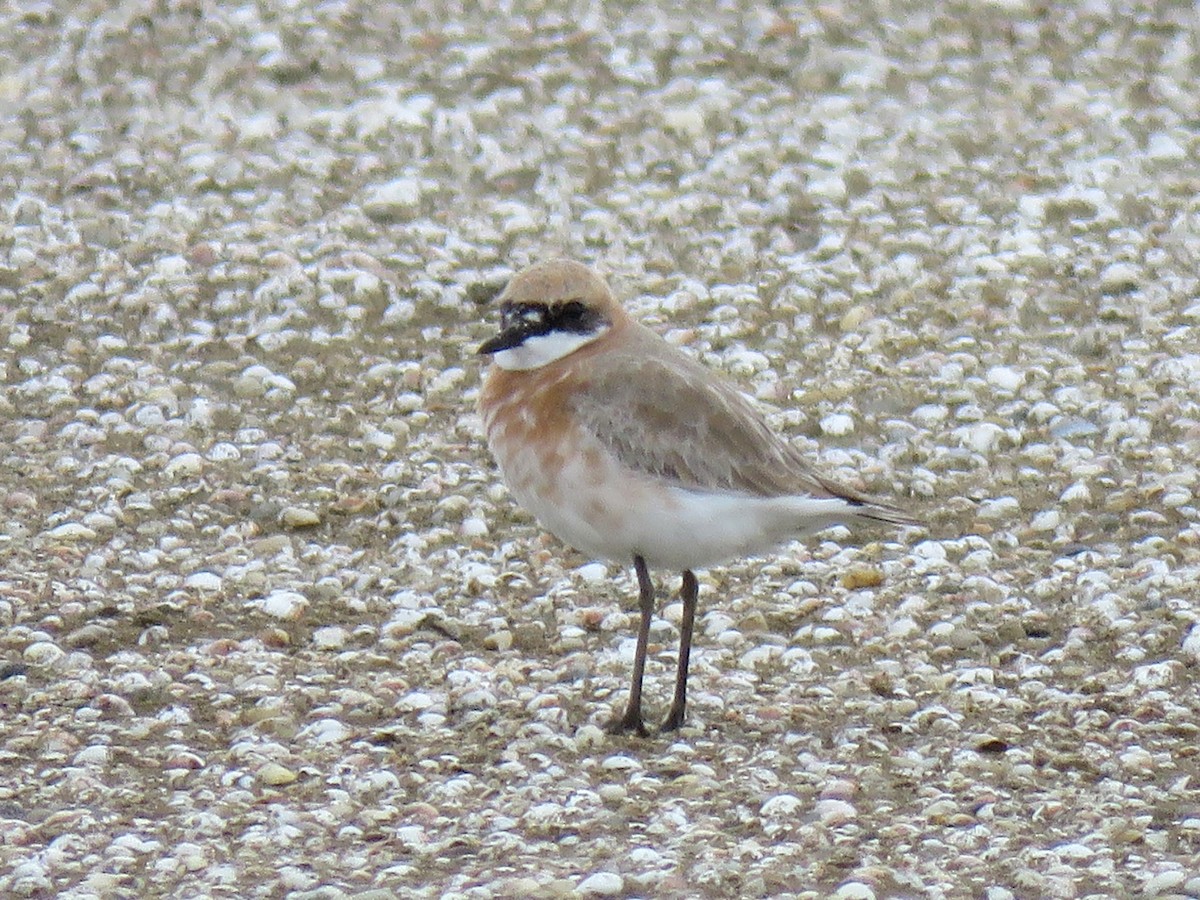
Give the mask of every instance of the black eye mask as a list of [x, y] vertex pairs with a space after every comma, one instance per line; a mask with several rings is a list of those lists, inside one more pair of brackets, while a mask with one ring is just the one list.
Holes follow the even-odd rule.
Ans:
[[478, 354], [490, 354], [517, 347], [530, 337], [545, 335], [555, 331], [577, 334], [586, 334], [594, 331], [606, 323], [602, 313], [588, 307], [580, 301], [572, 300], [553, 305], [517, 303], [503, 305], [501, 309], [501, 332], [478, 347]]

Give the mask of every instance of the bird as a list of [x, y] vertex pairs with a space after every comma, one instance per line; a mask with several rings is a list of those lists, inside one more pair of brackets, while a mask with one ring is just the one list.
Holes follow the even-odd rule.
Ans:
[[480, 345], [476, 353], [490, 359], [477, 402], [486, 441], [512, 497], [557, 538], [592, 558], [632, 564], [638, 581], [640, 618], [630, 690], [624, 714], [610, 721], [608, 731], [649, 736], [642, 711], [642, 689], [655, 595], [651, 567], [681, 572], [682, 617], [673, 701], [660, 731], [673, 732], [684, 724], [689, 663], [699, 587], [695, 571], [740, 557], [763, 555], [792, 540], [835, 524], [866, 520], [898, 526], [919, 524], [909, 513], [814, 472], [798, 449], [771, 430], [762, 412], [732, 384], [625, 312], [602, 276], [580, 261], [554, 258], [518, 270], [498, 294], [499, 331]]

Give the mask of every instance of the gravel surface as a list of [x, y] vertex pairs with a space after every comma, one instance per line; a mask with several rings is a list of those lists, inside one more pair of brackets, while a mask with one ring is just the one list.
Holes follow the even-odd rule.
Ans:
[[[511, 14], [470, 4], [126, 2], [26, 2], [0, 12], [0, 893], [6, 897], [964, 897], [1200, 896], [1200, 89], [1200, 23], [1193, 3], [932, 2], [628, 6], [548, 1]], [[779, 554], [704, 573], [687, 728], [672, 737], [610, 738], [600, 727], [625, 700], [635, 623], [632, 572], [584, 558], [541, 532], [501, 487], [479, 434], [475, 345], [495, 327], [487, 302], [515, 268], [554, 253], [596, 264], [642, 318], [762, 399], [775, 423], [833, 475], [909, 505], [928, 529], [835, 529]], [[652, 632], [647, 704], [656, 718], [670, 695], [680, 606], [670, 598]]]

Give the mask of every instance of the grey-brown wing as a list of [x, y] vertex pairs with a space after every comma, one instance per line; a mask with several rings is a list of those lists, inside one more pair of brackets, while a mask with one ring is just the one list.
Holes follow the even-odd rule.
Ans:
[[910, 513], [814, 473], [797, 449], [773, 433], [760, 412], [735, 388], [714, 378], [702, 365], [641, 326], [635, 326], [624, 352], [593, 357], [594, 368], [576, 395], [574, 412], [578, 421], [630, 468], [671, 481], [682, 487], [732, 491], [767, 497], [798, 495], [842, 498], [857, 507], [856, 516], [899, 525], [920, 524]]
[[683, 487], [740, 492], [762, 496], [800, 495], [858, 497], [810, 472], [796, 450], [772, 432], [760, 413], [735, 389], [714, 379], [700, 364], [666, 344], [650, 345], [643, 339], [637, 343], [650, 353], [621, 353], [598, 365], [577, 396], [574, 411], [578, 419], [628, 467], [669, 480]]

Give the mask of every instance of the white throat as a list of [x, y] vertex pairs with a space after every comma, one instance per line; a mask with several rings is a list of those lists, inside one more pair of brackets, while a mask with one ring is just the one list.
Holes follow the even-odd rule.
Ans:
[[584, 333], [561, 331], [552, 331], [546, 334], [529, 337], [518, 346], [497, 352], [493, 356], [496, 363], [503, 369], [514, 371], [522, 371], [536, 369], [561, 359], [578, 349], [597, 339], [607, 331], [608, 327], [602, 327], [596, 330]]

